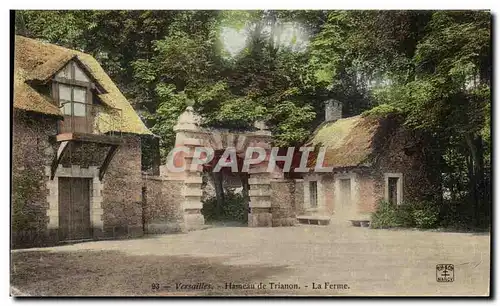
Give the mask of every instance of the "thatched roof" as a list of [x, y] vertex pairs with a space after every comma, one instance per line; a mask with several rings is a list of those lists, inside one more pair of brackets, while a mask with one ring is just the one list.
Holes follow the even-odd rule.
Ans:
[[326, 152], [323, 167], [343, 168], [362, 166], [369, 166], [371, 162], [372, 153], [374, 153], [374, 143], [376, 135], [381, 125], [379, 119], [359, 115], [352, 117], [340, 119], [334, 122], [326, 122], [317, 128], [312, 137], [306, 145], [311, 146], [326, 147]]
[[[14, 86], [14, 108], [50, 115], [62, 115], [51, 99], [39, 93], [29, 84], [33, 81], [40, 83], [46, 82], [70, 61], [74, 59], [80, 63], [92, 79], [103, 89], [105, 93], [98, 95], [103, 104], [110, 107], [109, 114], [102, 114], [97, 118], [100, 132], [115, 131], [127, 133], [153, 135], [146, 127], [130, 104], [100, 65], [91, 55], [21, 36], [16, 36], [15, 41]], [[121, 113], [114, 111], [111, 108], [121, 109]]]
[[27, 111], [31, 111], [48, 115], [57, 116], [63, 117], [62, 115], [58, 107], [57, 107], [51, 102], [49, 98], [39, 93], [24, 81], [26, 81], [26, 76], [28, 73], [21, 68], [17, 66], [17, 62], [15, 65], [14, 82], [14, 99], [13, 97], [14, 108], [15, 108]]

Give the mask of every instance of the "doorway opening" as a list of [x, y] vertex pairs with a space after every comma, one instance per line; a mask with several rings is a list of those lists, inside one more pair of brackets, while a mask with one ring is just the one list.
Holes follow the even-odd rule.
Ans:
[[[202, 212], [206, 223], [211, 224], [225, 226], [247, 226], [248, 222], [249, 204], [249, 197], [248, 192], [249, 188], [248, 181], [248, 174], [244, 172], [239, 171], [235, 173], [231, 172], [231, 168], [225, 167], [218, 172], [213, 171], [215, 164], [211, 163], [204, 165], [202, 174], [203, 180], [202, 186], [203, 194], [202, 200], [203, 204]], [[240, 170], [243, 164], [243, 160], [237, 155], [238, 170]], [[214, 160], [219, 160], [219, 156], [224, 152], [215, 150], [215, 156]]]
[[340, 201], [339, 205], [338, 210], [340, 214], [344, 214], [348, 213], [351, 209], [352, 196], [351, 191], [351, 180], [352, 179], [349, 178], [345, 179], [340, 179], [340, 198], [339, 196]]
[[398, 204], [398, 184], [399, 178], [397, 177], [389, 177], [388, 180], [388, 202], [394, 205]]

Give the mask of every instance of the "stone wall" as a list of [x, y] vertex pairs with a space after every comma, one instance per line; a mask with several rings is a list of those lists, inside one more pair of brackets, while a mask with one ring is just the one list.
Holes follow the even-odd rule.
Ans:
[[317, 197], [322, 196], [323, 198], [324, 208], [326, 212], [330, 214], [334, 213], [335, 209], [334, 201], [335, 195], [335, 191], [334, 176], [331, 174], [323, 174], [321, 177], [321, 183], [322, 189], [321, 187], [322, 193]]
[[[50, 181], [50, 166], [59, 146], [54, 137], [57, 133], [57, 118], [14, 110], [13, 125], [12, 162], [12, 247], [26, 247], [53, 244], [58, 241], [58, 176], [88, 177], [93, 179], [91, 190], [91, 215], [92, 233], [94, 238], [129, 236], [139, 236], [143, 234], [141, 155], [140, 137], [130, 135], [123, 138], [125, 142], [117, 151], [102, 182], [98, 181], [96, 167], [103, 162], [94, 157], [92, 161], [78, 160], [78, 154], [86, 151], [82, 146], [68, 152], [79, 152], [58, 166], [54, 179]], [[96, 151], [92, 150], [92, 156], [102, 153], [102, 148]]]
[[381, 181], [383, 185], [383, 177], [371, 175], [373, 174], [369, 171], [360, 171], [358, 175], [359, 181], [359, 193], [358, 212], [365, 215], [375, 211], [377, 203], [384, 195], [384, 194], [379, 193], [384, 190], [380, 188]]
[[[335, 207], [334, 193], [335, 187], [334, 175], [331, 173], [310, 173], [304, 175], [304, 179], [299, 183], [298, 181], [296, 189], [301, 189], [302, 192], [301, 203], [303, 203], [302, 207], [298, 209], [300, 214], [311, 215], [309, 214], [331, 215], [334, 213]], [[315, 208], [311, 202], [310, 183], [315, 181], [317, 185], [317, 205]]]
[[433, 167], [433, 163], [429, 156], [425, 154], [425, 145], [427, 140], [419, 134], [387, 120], [380, 133], [385, 136], [376, 138], [375, 147], [375, 152], [378, 152], [374, 159], [375, 161], [372, 167], [361, 168], [353, 169], [357, 173], [358, 189], [358, 213], [361, 215], [367, 215], [375, 210], [379, 201], [386, 199], [386, 175], [402, 177], [402, 196], [401, 203], [408, 201], [416, 201], [428, 199], [439, 198], [440, 190], [440, 174], [435, 172], [436, 167]]
[[57, 239], [57, 232], [47, 230], [48, 219], [47, 212], [48, 204], [46, 200], [48, 193], [46, 183], [48, 179], [45, 175], [45, 165], [49, 164], [55, 153], [55, 144], [49, 140], [49, 136], [56, 134], [56, 119], [14, 110], [13, 119], [12, 164], [12, 208], [11, 213], [12, 247], [24, 247], [32, 245], [41, 245], [49, 243]]
[[184, 225], [182, 203], [182, 196], [183, 180], [173, 180], [158, 176], [143, 176], [143, 187], [145, 191], [144, 214], [147, 234], [152, 234], [176, 232], [180, 232], [185, 231]]
[[271, 180], [270, 186], [271, 194], [271, 202], [272, 224], [273, 227], [282, 226], [293, 226], [296, 222], [295, 184], [295, 180]]
[[440, 199], [441, 189], [440, 173], [435, 171], [440, 167], [435, 167], [432, 152], [426, 152], [426, 148], [430, 146], [429, 140], [417, 132], [409, 130], [403, 126], [393, 129], [391, 133], [377, 144], [377, 151], [381, 153], [377, 156], [376, 163], [371, 174], [375, 182], [374, 189], [374, 193], [378, 199], [384, 199], [386, 191], [384, 175], [386, 173], [402, 174], [403, 178], [403, 197], [402, 201]]
[[294, 194], [294, 203], [296, 214], [297, 215], [302, 215], [305, 213], [304, 192], [304, 180], [302, 179], [295, 179], [294, 182], [295, 186], [293, 196]]
[[104, 236], [109, 237], [134, 236], [139, 236], [143, 234], [142, 195], [141, 154], [141, 144], [139, 136], [123, 136], [124, 144], [120, 145], [109, 166], [103, 180], [104, 188], [102, 192], [103, 199], [102, 203], [104, 228]]
[[[296, 191], [302, 191], [300, 198], [302, 198], [304, 204], [297, 204], [297, 214], [313, 215], [316, 214], [330, 216], [341, 219], [352, 219], [365, 217], [375, 210], [377, 202], [384, 197], [385, 185], [383, 173], [375, 169], [369, 169], [358, 168], [347, 171], [338, 171], [331, 173], [305, 175], [303, 181], [297, 183]], [[351, 204], [343, 207], [341, 202], [340, 187], [340, 180], [349, 178], [351, 187]], [[311, 207], [309, 195], [309, 181], [317, 181], [317, 198], [318, 206], [316, 209]], [[299, 196], [296, 194], [295, 201], [299, 201]]]

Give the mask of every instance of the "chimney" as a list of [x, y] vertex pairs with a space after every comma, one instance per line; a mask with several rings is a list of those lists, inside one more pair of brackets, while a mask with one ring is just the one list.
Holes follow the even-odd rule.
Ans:
[[339, 101], [333, 100], [327, 100], [325, 103], [325, 121], [328, 122], [332, 122], [337, 121], [337, 120], [342, 118], [342, 103]]

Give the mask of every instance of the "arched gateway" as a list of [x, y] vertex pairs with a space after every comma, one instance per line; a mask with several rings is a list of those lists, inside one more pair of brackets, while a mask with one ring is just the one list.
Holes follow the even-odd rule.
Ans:
[[160, 170], [161, 176], [170, 181], [175, 180], [180, 191], [179, 195], [181, 199], [177, 202], [180, 207], [184, 229], [189, 230], [200, 228], [204, 225], [204, 218], [201, 212], [202, 206], [202, 165], [196, 165], [192, 169], [193, 155], [197, 147], [218, 151], [227, 149], [234, 150], [237, 156], [243, 158], [248, 147], [259, 147], [266, 151], [266, 158], [261, 162], [250, 165], [248, 171], [249, 195], [250, 201], [249, 205], [248, 226], [253, 227], [269, 227], [273, 225], [271, 206], [271, 178], [280, 178], [280, 172], [267, 172], [272, 135], [263, 123], [255, 123], [256, 131], [232, 132], [222, 130], [202, 128], [199, 124], [201, 118], [195, 114], [192, 107], [188, 106], [185, 112], [181, 114], [174, 128], [176, 135], [175, 148], [183, 147], [188, 149], [190, 153], [178, 152], [173, 155], [173, 162], [177, 168], [182, 167], [187, 170], [179, 172], [170, 171], [168, 165], [161, 165]]

